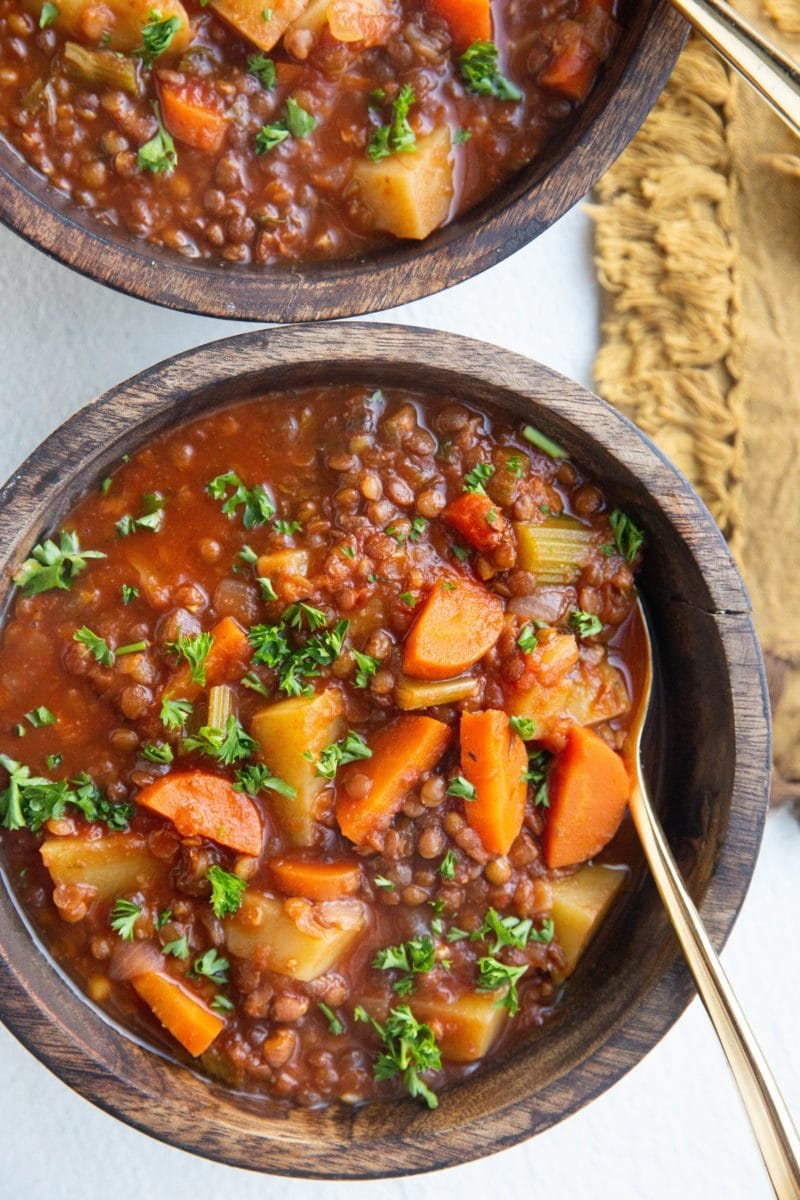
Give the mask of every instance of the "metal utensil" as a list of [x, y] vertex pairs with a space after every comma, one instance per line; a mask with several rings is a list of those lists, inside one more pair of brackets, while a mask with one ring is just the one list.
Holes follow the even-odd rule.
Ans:
[[800, 137], [800, 68], [768, 41], [723, 0], [671, 0], [674, 6], [709, 41], [728, 63], [751, 84], [781, 117], [796, 136]]
[[800, 1195], [800, 1140], [784, 1101], [755, 1040], [692, 901], [684, 885], [660, 823], [649, 798], [641, 763], [642, 736], [648, 716], [653, 684], [653, 655], [651, 638], [641, 600], [638, 604], [644, 664], [638, 706], [625, 748], [632, 780], [631, 814], [651, 872], [700, 995], [724, 1051], [738, 1087], [776, 1196], [781, 1200], [797, 1200]]

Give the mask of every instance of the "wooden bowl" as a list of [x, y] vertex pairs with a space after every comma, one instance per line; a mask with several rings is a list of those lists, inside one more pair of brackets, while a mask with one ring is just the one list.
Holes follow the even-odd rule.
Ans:
[[[62, 517], [121, 457], [181, 420], [266, 390], [342, 381], [441, 392], [535, 423], [595, 474], [618, 503], [647, 531], [648, 549], [641, 585], [654, 626], [662, 696], [649, 749], [652, 784], [675, 853], [716, 947], [722, 947], [745, 896], [758, 849], [768, 797], [770, 757], [768, 708], [763, 669], [744, 586], [711, 517], [691, 487], [635, 426], [575, 383], [515, 354], [449, 334], [377, 324], [348, 324], [255, 331], [176, 356], [117, 387], [69, 420], [39, 447], [0, 493], [0, 608], [8, 598], [10, 574], [41, 535], [56, 530]], [[320, 1178], [383, 1177], [446, 1167], [498, 1151], [552, 1125], [604, 1091], [657, 1043], [688, 1004], [693, 991], [653, 884], [641, 870], [630, 893], [571, 981], [558, 1013], [527, 1046], [442, 1095], [440, 1109], [429, 1113], [410, 1100], [368, 1106], [281, 1110], [255, 1098], [235, 1096], [139, 1044], [115, 1027], [74, 990], [35, 945], [8, 892], [0, 895], [0, 1015], [23, 1044], [71, 1087], [104, 1109], [157, 1138], [212, 1159], [266, 1172]]]
[[268, 268], [188, 260], [103, 223], [55, 191], [10, 147], [0, 140], [0, 220], [42, 250], [83, 274], [126, 293], [170, 308], [232, 319], [281, 322], [335, 318], [385, 309], [435, 293], [483, 271], [535, 238], [584, 196], [630, 141], [660, 93], [679, 54], [688, 27], [668, 0], [624, 0], [625, 22], [619, 45], [587, 102], [563, 138], [541, 157], [473, 210], [420, 243], [400, 241], [366, 258]]

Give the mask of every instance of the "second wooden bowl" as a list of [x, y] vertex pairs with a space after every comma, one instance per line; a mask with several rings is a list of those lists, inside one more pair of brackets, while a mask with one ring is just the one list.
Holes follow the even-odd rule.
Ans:
[[[110, 465], [178, 422], [245, 397], [288, 388], [343, 382], [441, 392], [534, 424], [558, 441], [646, 531], [648, 547], [641, 585], [652, 621], [660, 670], [661, 700], [648, 751], [651, 783], [672, 847], [716, 947], [722, 947], [745, 895], [758, 851], [769, 790], [769, 720], [762, 665], [743, 584], [711, 517], [687, 482], [631, 423], [578, 385], [517, 355], [452, 335], [385, 325], [348, 324], [255, 332], [173, 357], [112, 390], [67, 422], [36, 450], [0, 493], [0, 612], [8, 601], [11, 573], [43, 533], [51, 533], [79, 496], [105, 476]], [[657, 1043], [684, 1009], [693, 992], [655, 888], [642, 871], [636, 886], [570, 983], [557, 1015], [527, 1046], [441, 1095], [441, 1108], [429, 1113], [410, 1100], [353, 1108], [276, 1110], [252, 1097], [238, 1096], [149, 1050], [113, 1026], [74, 989], [35, 944], [8, 890], [0, 893], [0, 1016], [24, 1045], [78, 1093], [142, 1131], [205, 1157], [260, 1171], [317, 1178], [362, 1178], [409, 1174], [461, 1163], [502, 1149], [547, 1128], [607, 1089]]]

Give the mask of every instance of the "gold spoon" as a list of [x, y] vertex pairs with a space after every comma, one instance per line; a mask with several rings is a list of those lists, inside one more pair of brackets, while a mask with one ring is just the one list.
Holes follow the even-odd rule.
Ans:
[[746, 79], [772, 107], [796, 135], [800, 138], [800, 68], [766, 39], [723, 0], [672, 0], [673, 6], [710, 42], [726, 61]]
[[661, 826], [650, 800], [642, 769], [641, 745], [652, 693], [653, 675], [652, 642], [641, 600], [637, 606], [640, 623], [642, 667], [639, 702], [625, 748], [632, 780], [631, 814], [651, 871], [701, 998], [717, 1034], [738, 1087], [776, 1196], [781, 1200], [797, 1200], [800, 1195], [800, 1140], [787, 1108], [743, 1014], [680, 875]]

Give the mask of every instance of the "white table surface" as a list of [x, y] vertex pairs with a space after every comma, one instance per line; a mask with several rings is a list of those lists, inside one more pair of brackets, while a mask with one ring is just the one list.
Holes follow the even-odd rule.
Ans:
[[[730, 1078], [701, 1005], [696, 1000], [674, 1029], [644, 1061], [598, 1101], [540, 1137], [485, 1161], [405, 1181], [353, 1184], [277, 1180], [206, 1162], [144, 1137], [89, 1105], [56, 1079], [0, 1027], [2, 1161], [0, 1195], [17, 1200], [247, 1200], [280, 1195], [283, 1200], [423, 1200], [549, 1196], [565, 1200], [707, 1200], [754, 1200], [771, 1195]], [[245, 329], [243, 325], [168, 312], [119, 295], [69, 272], [0, 228], [0, 478], [5, 478], [46, 433], [101, 391], [171, 353]], [[580, 210], [575, 210], [534, 244], [482, 276], [451, 291], [386, 314], [383, 319], [436, 327], [489, 340], [541, 360], [590, 386], [599, 305], [591, 269], [590, 225]], [[800, 1113], [800, 1028], [797, 877], [800, 864], [800, 825], [784, 812], [771, 816], [752, 888], [723, 959], [794, 1113]]]

